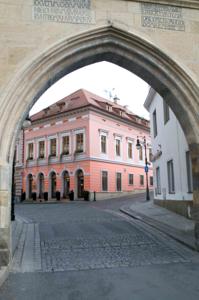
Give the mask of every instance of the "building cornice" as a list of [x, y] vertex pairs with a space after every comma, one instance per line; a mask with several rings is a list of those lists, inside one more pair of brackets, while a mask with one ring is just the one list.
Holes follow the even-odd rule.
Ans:
[[[115, 120], [124, 123], [129, 125], [127, 126], [132, 126], [144, 130], [148, 132], [150, 132], [150, 130], [149, 126], [147, 127], [132, 120], [133, 121], [123, 118], [125, 117], [118, 116], [114, 114], [104, 110], [99, 109], [96, 107], [89, 104], [90, 105], [85, 106], [81, 108], [72, 110], [65, 112], [60, 112], [55, 114], [48, 117], [45, 117], [41, 119], [33, 121], [31, 127], [38, 124], [46, 123], [46, 122], [54, 120], [55, 118], [58, 119], [69, 116], [84, 112], [89, 110], [97, 113], [101, 115]], [[139, 117], [138, 117], [138, 118], [142, 119]]]
[[179, 7], [193, 9], [199, 9], [199, 1], [197, 0], [130, 0], [128, 1], [134, 2], [138, 2], [142, 3], [143, 1], [144, 3], [159, 4], [166, 5]]
[[[67, 161], [67, 163], [73, 163], [77, 162], [79, 163], [83, 161], [85, 162], [86, 161], [91, 162], [89, 161], [101, 162], [110, 164], [114, 164], [131, 167], [136, 167], [142, 169], [144, 169], [144, 164], [142, 165], [134, 163], [130, 163], [122, 161], [118, 161], [101, 158], [91, 157], [84, 157], [84, 158], [72, 160], [72, 159]], [[66, 161], [60, 161], [58, 162], [52, 162], [49, 164], [50, 163], [45, 163], [41, 165], [39, 165], [40, 168], [44, 167], [54, 165], [65, 165], [66, 163]], [[24, 167], [18, 167], [18, 169], [33, 169], [39, 166], [37, 165], [33, 165]], [[149, 170], [152, 170], [152, 167], [149, 166]]]

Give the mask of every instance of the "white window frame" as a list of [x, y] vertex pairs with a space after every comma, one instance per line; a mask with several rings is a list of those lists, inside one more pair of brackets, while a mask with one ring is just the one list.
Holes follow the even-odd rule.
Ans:
[[52, 136], [48, 136], [48, 156], [50, 156], [51, 155], [50, 150], [51, 141], [52, 139], [56, 139], [56, 156], [55, 157], [59, 156], [58, 155], [58, 136], [56, 135]]
[[76, 151], [77, 146], [76, 135], [82, 133], [83, 133], [83, 152], [79, 153], [81, 154], [86, 152], [86, 136], [85, 129], [77, 129], [79, 130], [74, 130], [74, 151]]
[[26, 142], [26, 160], [28, 160], [28, 156], [29, 152], [28, 154], [29, 150], [28, 152], [29, 148], [29, 144], [31, 144], [32, 142], [33, 146], [33, 161], [35, 158], [35, 145], [34, 140], [30, 140]]
[[[119, 159], [120, 158], [122, 158], [122, 136], [114, 134], [115, 144], [114, 142], [115, 148], [114, 152], [115, 150], [115, 157]], [[120, 155], [117, 155], [116, 150], [116, 141], [119, 140], [120, 142]]]
[[[101, 192], [107, 192], [109, 191], [109, 181], [108, 174], [109, 174], [108, 170], [103, 169], [102, 171], [101, 169]], [[103, 178], [102, 176], [103, 172], [107, 172], [107, 190], [105, 191], [103, 189], [102, 177]]]
[[36, 156], [39, 160], [40, 159], [39, 156], [39, 142], [45, 141], [44, 142], [44, 158], [43, 159], [47, 158], [46, 157], [46, 139], [44, 138], [41, 138], [37, 139], [37, 147], [36, 152], [37, 150]]
[[[161, 195], [161, 177], [160, 168], [158, 165], [155, 170], [156, 174], [155, 173], [156, 177], [156, 184], [157, 194], [160, 195]], [[157, 171], [158, 169], [158, 173]]]
[[169, 159], [171, 160], [167, 161], [167, 169], [168, 185], [168, 190], [169, 194], [175, 194], [175, 176], [174, 167], [174, 163], [173, 159]]
[[153, 129], [153, 136], [155, 139], [158, 134], [157, 121], [157, 113], [156, 109], [155, 109], [152, 114]]
[[[101, 129], [98, 130], [99, 132], [100, 141], [99, 139], [100, 144], [100, 154], [104, 156], [107, 156], [108, 154], [108, 131], [103, 130]], [[106, 152], [104, 152], [106, 153], [102, 152], [101, 141], [101, 136], [105, 136], [106, 138]]]
[[60, 136], [60, 156], [63, 152], [63, 148], [62, 150], [63, 146], [63, 138], [67, 136], [69, 136], [69, 156], [71, 153], [71, 133], [69, 132], [65, 133], [61, 133]]
[[[134, 159], [134, 140], [127, 138], [127, 156], [128, 160], [133, 161]], [[133, 145], [132, 146], [132, 158], [129, 157], [129, 150], [128, 152], [129, 148], [129, 144]]]

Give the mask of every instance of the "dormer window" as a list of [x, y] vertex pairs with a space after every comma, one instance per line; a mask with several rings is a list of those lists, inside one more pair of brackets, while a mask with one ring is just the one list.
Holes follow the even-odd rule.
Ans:
[[49, 113], [50, 109], [49, 107], [48, 107], [44, 109], [44, 114], [47, 115]]
[[108, 104], [106, 106], [106, 110], [109, 110], [107, 111], [112, 112], [112, 106]]
[[57, 107], [58, 106], [60, 111], [62, 111], [64, 106], [65, 106], [65, 102], [59, 102], [61, 103], [57, 103]]

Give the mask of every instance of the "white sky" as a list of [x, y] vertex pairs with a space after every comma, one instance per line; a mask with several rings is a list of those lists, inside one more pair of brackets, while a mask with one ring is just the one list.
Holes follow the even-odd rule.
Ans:
[[109, 99], [109, 93], [105, 91], [110, 91], [113, 97], [116, 95], [120, 100], [120, 105], [128, 105], [130, 110], [134, 113], [149, 120], [149, 115], [143, 105], [149, 90], [148, 84], [132, 73], [114, 64], [106, 62], [99, 62], [79, 69], [69, 74], [58, 81], [47, 90], [38, 100], [30, 111], [30, 115], [35, 113], [63, 98], [77, 90], [83, 88], [105, 98]]

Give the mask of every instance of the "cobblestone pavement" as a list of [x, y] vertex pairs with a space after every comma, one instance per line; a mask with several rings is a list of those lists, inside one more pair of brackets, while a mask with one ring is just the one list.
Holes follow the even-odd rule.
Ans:
[[13, 227], [13, 259], [12, 272], [53, 272], [60, 271], [97, 269], [141, 266], [155, 264], [162, 264], [186, 262], [190, 262], [198, 259], [198, 255], [165, 236], [148, 227], [111, 210], [105, 209], [98, 204], [97, 209], [92, 203], [84, 202], [74, 202], [76, 203], [41, 205], [16, 205], [18, 220]]
[[12, 223], [13, 237], [13, 260], [12, 271], [6, 281], [0, 289], [0, 300], [122, 300], [154, 300], [158, 299], [165, 300], [199, 300], [198, 280], [199, 266], [199, 254], [183, 246], [172, 239], [138, 220], [133, 219], [121, 214], [118, 210], [121, 200], [112, 201], [108, 203], [102, 202], [97, 203], [91, 202], [76, 202], [61, 204], [41, 204], [35, 205], [24, 204], [16, 205], [17, 221]]

